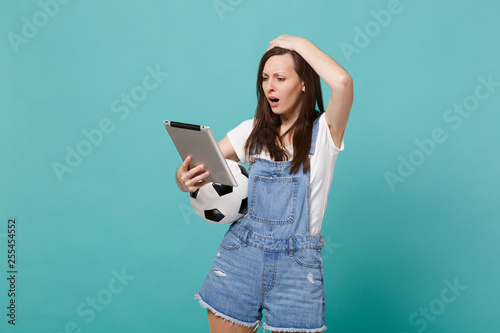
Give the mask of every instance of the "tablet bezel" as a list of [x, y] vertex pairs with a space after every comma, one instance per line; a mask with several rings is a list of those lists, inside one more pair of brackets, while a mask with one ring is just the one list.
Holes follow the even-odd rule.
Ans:
[[205, 169], [203, 172], [208, 170], [211, 174], [203, 180], [224, 185], [234, 186], [238, 186], [236, 181], [210, 128], [211, 127], [165, 120], [163, 122], [177, 150], [183, 161], [190, 155], [192, 156], [189, 166], [189, 170], [199, 164], [205, 164]]

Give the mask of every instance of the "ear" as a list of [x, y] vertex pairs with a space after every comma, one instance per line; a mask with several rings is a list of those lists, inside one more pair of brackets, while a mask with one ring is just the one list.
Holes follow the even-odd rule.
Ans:
[[303, 81], [302, 84], [302, 92], [305, 92], [305, 85]]

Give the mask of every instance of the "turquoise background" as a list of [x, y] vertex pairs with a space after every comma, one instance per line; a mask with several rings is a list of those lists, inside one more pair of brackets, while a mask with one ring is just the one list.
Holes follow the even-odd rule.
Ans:
[[[202, 221], [190, 208], [188, 196], [177, 189], [173, 173], [181, 161], [161, 121], [165, 119], [209, 125], [219, 141], [225, 133], [253, 115], [256, 106], [255, 87], [258, 63], [270, 40], [284, 33], [308, 38], [344, 66], [354, 79], [355, 98], [345, 136], [345, 149], [338, 158], [323, 227], [328, 246], [324, 250], [327, 332], [498, 332], [500, 307], [499, 185], [499, 124], [500, 89], [497, 85], [461, 123], [444, 119], [453, 105], [471, 102], [480, 77], [500, 82], [500, 50], [498, 42], [500, 2], [488, 1], [399, 1], [399, 10], [379, 31], [373, 14], [387, 9], [394, 1], [276, 1], [221, 0], [227, 11], [217, 12], [213, 1], [71, 1], [50, 7], [54, 17], [44, 14], [38, 1], [0, 1], [0, 157], [0, 270], [1, 332], [208, 332], [206, 311], [193, 299], [211, 267], [218, 245], [227, 228]], [[7, 323], [7, 219], [17, 219], [16, 327]], [[68, 146], [74, 149], [78, 146], [91, 152], [58, 179], [52, 163], [65, 163]], [[385, 177], [388, 172], [397, 175], [401, 159], [411, 158], [421, 164], [391, 188]], [[427, 139], [439, 128], [447, 140], [436, 144], [433, 152], [425, 156], [413, 141]], [[83, 131], [95, 130], [103, 120], [110, 126], [97, 145], [85, 146]], [[41, 26], [16, 47], [10, 40], [35, 18]], [[147, 79], [149, 90], [140, 90], [149, 69], [162, 72], [158, 82]], [[129, 108], [120, 97], [133, 91], [142, 101]], [[368, 45], [360, 44], [359, 30], [371, 29]], [[453, 295], [445, 281], [465, 286]], [[114, 277], [123, 271], [129, 277], [122, 284]], [[91, 311], [92, 298], [106, 304]], [[357, 51], [348, 56], [343, 49], [357, 46]], [[427, 318], [418, 311], [432, 307]], [[325, 103], [331, 92], [324, 84]]]

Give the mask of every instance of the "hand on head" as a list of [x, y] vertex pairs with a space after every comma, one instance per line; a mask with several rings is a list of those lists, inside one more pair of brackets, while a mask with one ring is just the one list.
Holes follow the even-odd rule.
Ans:
[[296, 51], [298, 46], [304, 39], [300, 37], [284, 34], [269, 42], [268, 50], [273, 48], [275, 47], [279, 47], [291, 50], [292, 51]]

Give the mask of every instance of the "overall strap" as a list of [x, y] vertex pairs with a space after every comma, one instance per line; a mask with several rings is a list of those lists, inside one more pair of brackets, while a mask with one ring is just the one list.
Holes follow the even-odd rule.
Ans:
[[319, 127], [319, 120], [322, 115], [322, 113], [319, 115], [318, 115], [314, 122], [312, 132], [311, 141], [311, 145], [309, 153], [309, 155], [313, 155], [314, 153], [317, 136]]

